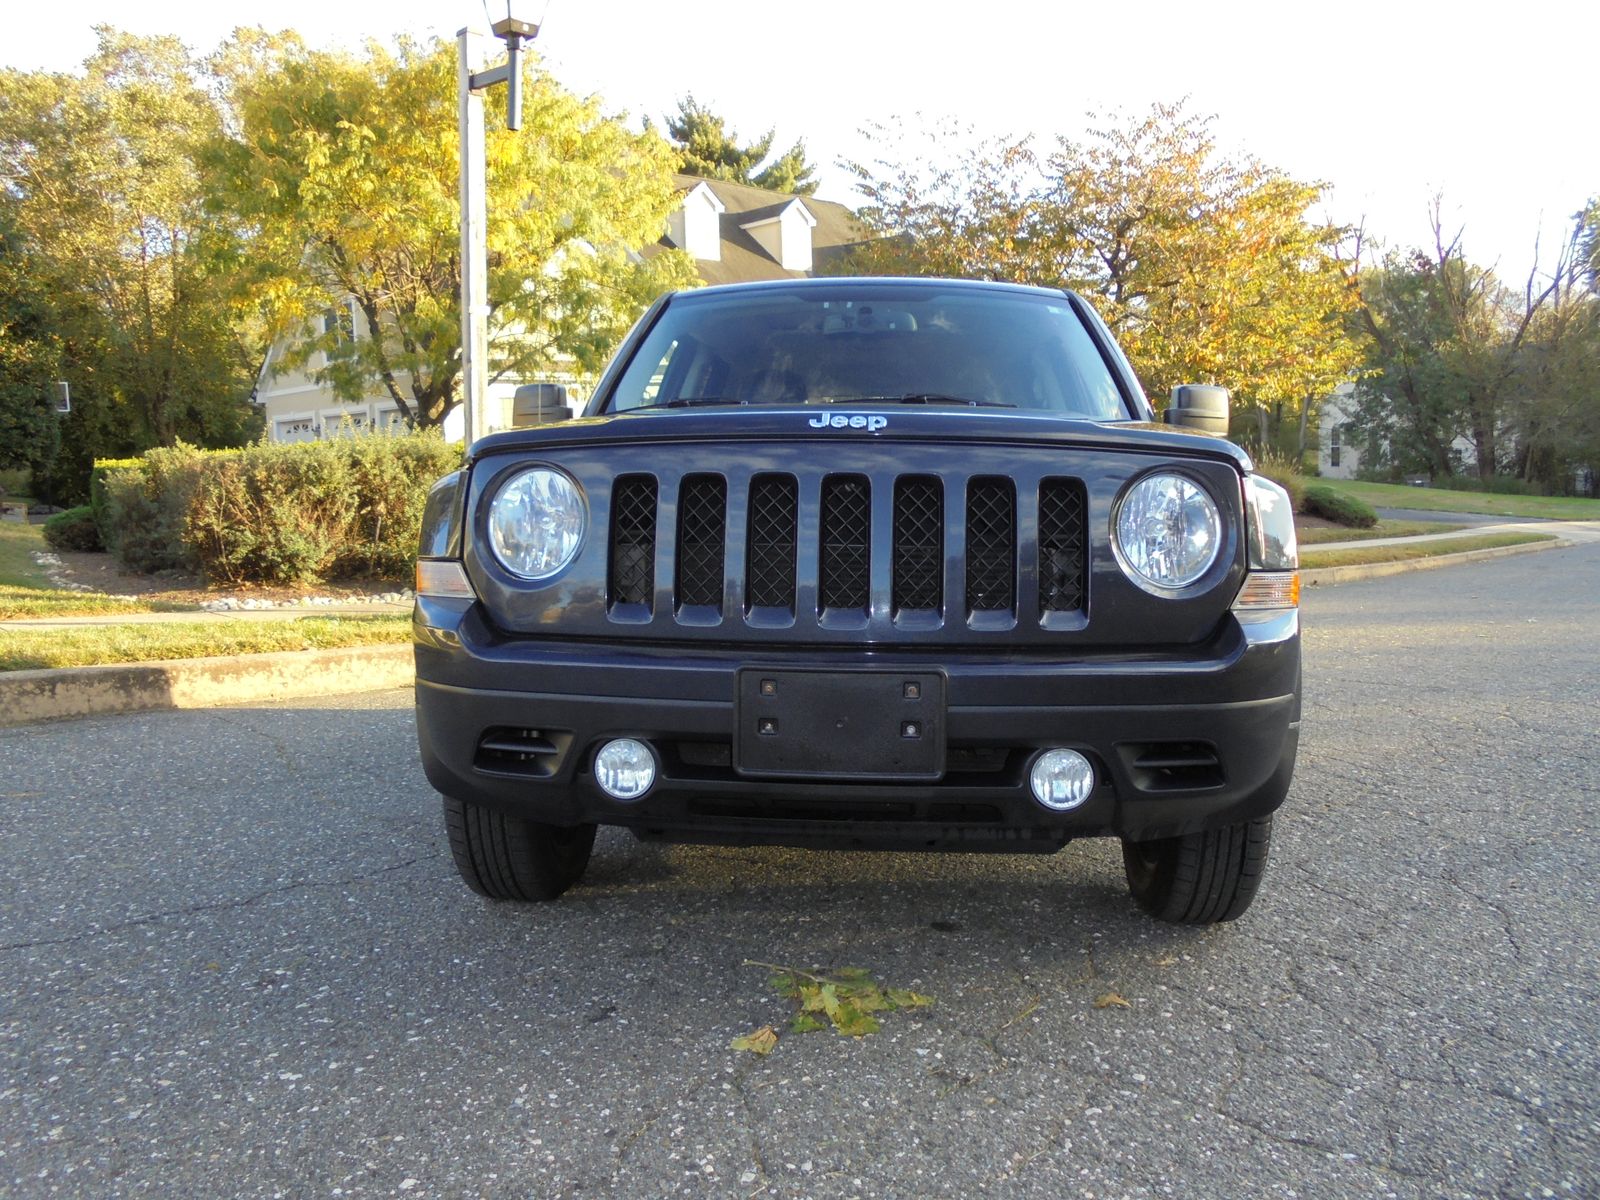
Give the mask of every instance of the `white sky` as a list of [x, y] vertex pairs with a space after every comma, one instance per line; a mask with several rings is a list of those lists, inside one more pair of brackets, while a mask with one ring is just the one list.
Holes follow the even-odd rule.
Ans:
[[[1585, 67], [1600, 37], [1600, 5], [1582, 0], [1457, 1], [1344, 0], [1340, 3], [1145, 0], [1137, 4], [854, 0], [795, 3], [713, 0], [549, 0], [538, 48], [555, 76], [574, 91], [600, 94], [611, 110], [662, 117], [688, 91], [723, 115], [747, 138], [776, 125], [780, 148], [801, 137], [822, 171], [824, 198], [854, 201], [837, 159], [873, 154], [857, 131], [865, 121], [895, 114], [958, 118], [985, 133], [1081, 134], [1088, 110], [1135, 112], [1188, 95], [1192, 111], [1216, 114], [1219, 141], [1305, 179], [1331, 183], [1328, 214], [1396, 244], [1426, 243], [1430, 198], [1442, 191], [1448, 224], [1464, 227], [1467, 253], [1518, 282], [1532, 264], [1534, 236], [1543, 232], [1543, 263], [1550, 266], [1573, 212], [1600, 189], [1594, 74]], [[348, 43], [401, 31], [452, 35], [463, 25], [486, 26], [484, 0], [271, 0], [79, 0], [64, 7], [7, 0], [0, 22], [0, 66], [71, 70], [93, 49], [92, 25], [105, 22], [140, 33], [177, 32], [196, 49], [209, 50], [237, 24], [297, 28], [312, 44]], [[487, 0], [498, 17], [506, 0]], [[544, 0], [527, 0], [536, 18]]]

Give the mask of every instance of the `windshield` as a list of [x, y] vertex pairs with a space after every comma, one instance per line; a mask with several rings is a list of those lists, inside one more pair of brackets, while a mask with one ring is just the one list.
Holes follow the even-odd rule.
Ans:
[[993, 405], [1099, 420], [1125, 419], [1130, 414], [1115, 380], [1069, 300], [990, 290], [881, 286], [688, 294], [673, 299], [629, 362], [606, 405], [606, 411], [721, 404], [837, 404], [868, 401]]

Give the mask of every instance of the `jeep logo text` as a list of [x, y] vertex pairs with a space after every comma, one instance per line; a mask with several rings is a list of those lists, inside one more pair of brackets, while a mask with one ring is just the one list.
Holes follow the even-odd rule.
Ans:
[[811, 427], [820, 429], [829, 428], [840, 428], [865, 429], [873, 433], [885, 427], [888, 419], [882, 416], [870, 416], [856, 415], [847, 417], [843, 415], [820, 415], [807, 422]]

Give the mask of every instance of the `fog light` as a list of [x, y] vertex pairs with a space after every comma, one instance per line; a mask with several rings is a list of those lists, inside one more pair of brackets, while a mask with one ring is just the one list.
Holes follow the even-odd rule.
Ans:
[[1034, 762], [1030, 772], [1030, 787], [1037, 801], [1045, 807], [1055, 811], [1068, 811], [1081, 805], [1088, 799], [1095, 786], [1095, 774], [1092, 766], [1084, 755], [1069, 749], [1052, 749], [1040, 754]]
[[603, 791], [617, 800], [630, 801], [640, 798], [652, 787], [656, 777], [657, 767], [654, 755], [646, 744], [634, 738], [619, 738], [606, 743], [596, 754], [594, 765], [595, 779]]

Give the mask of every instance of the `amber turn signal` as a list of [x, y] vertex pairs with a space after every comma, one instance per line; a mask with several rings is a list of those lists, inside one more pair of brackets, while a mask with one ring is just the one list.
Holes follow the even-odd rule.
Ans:
[[454, 598], [472, 598], [475, 594], [460, 561], [419, 559], [416, 565], [415, 593], [419, 596]]
[[1300, 598], [1300, 577], [1298, 571], [1284, 572], [1252, 572], [1247, 575], [1245, 582], [1233, 605], [1233, 609], [1290, 609], [1298, 607]]

